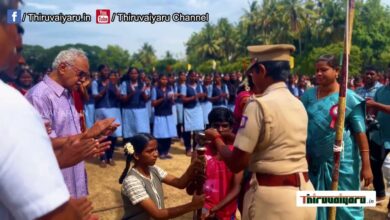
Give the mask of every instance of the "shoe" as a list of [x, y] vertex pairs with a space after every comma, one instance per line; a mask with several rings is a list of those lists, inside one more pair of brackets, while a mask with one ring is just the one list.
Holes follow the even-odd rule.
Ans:
[[173, 155], [167, 154], [165, 155], [166, 159], [172, 159], [173, 157], [171, 156]]
[[112, 166], [115, 166], [116, 164], [114, 160], [110, 159], [108, 163]]
[[191, 157], [192, 157], [192, 152], [190, 150], [186, 152], [186, 156]]
[[101, 168], [105, 168], [107, 165], [105, 161], [101, 161], [99, 165]]
[[163, 154], [158, 157], [162, 160], [168, 159], [167, 156], [168, 155]]

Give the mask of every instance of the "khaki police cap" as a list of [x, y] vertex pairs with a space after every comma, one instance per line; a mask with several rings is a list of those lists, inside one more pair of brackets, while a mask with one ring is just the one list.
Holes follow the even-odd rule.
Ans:
[[267, 61], [290, 61], [290, 54], [295, 51], [295, 47], [293, 45], [285, 44], [277, 44], [275, 45], [264, 45], [248, 46], [247, 48], [251, 58], [258, 62]]
[[291, 58], [290, 54], [295, 51], [295, 47], [293, 45], [287, 44], [278, 44], [274, 45], [256, 45], [248, 46], [247, 48], [251, 58], [252, 58], [252, 62], [245, 72], [247, 75], [251, 69], [257, 62], [270, 61], [287, 61], [289, 62]]

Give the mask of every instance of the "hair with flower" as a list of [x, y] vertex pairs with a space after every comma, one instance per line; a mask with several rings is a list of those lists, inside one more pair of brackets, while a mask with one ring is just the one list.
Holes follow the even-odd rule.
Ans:
[[126, 143], [124, 147], [124, 151], [126, 156], [126, 165], [119, 179], [119, 182], [121, 185], [127, 174], [130, 168], [131, 161], [133, 160], [135, 154], [136, 155], [140, 155], [147, 146], [150, 141], [155, 139], [151, 134], [145, 133], [138, 133], [133, 136], [128, 143]]

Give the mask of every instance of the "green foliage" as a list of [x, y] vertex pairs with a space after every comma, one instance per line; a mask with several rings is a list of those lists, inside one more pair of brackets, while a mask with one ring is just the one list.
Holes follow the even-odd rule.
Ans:
[[[315, 72], [315, 63], [318, 58], [322, 55], [328, 54], [335, 55], [340, 61], [343, 53], [343, 43], [339, 43], [335, 43], [325, 47], [314, 48], [304, 59], [297, 60], [296, 69], [295, 67], [294, 72], [299, 73], [304, 73], [308, 75], [313, 75]], [[362, 54], [360, 48], [356, 46], [352, 46], [350, 55], [349, 74], [350, 76], [354, 76], [360, 74], [361, 69], [363, 62], [362, 58]], [[341, 61], [340, 63], [340, 69], [341, 67]]]
[[51, 63], [47, 62], [47, 58], [44, 47], [38, 46], [24, 45], [23, 51], [23, 55], [26, 61], [26, 63], [30, 64], [31, 68], [36, 71], [39, 72], [44, 72], [49, 67], [51, 67]]
[[[187, 57], [191, 63], [199, 65], [199, 70], [209, 71], [207, 63], [211, 58], [220, 62], [219, 71], [228, 71], [238, 70], [243, 65], [238, 61], [247, 56], [246, 46], [251, 45], [286, 43], [294, 44], [297, 49], [295, 53], [296, 67], [294, 71], [305, 74], [312, 74], [314, 69], [314, 62], [317, 56], [326, 53], [340, 53], [344, 36], [346, 11], [346, 0], [265, 0], [261, 1], [251, 1], [237, 25], [231, 25], [227, 19], [222, 18], [215, 24], [206, 24], [200, 32], [193, 34], [187, 42]], [[365, 65], [372, 64], [385, 67], [389, 61], [390, 37], [390, 9], [381, 5], [381, 0], [368, 0], [364, 1], [356, 1], [353, 35], [353, 45], [351, 53], [351, 63], [350, 72], [357, 75]], [[201, 36], [208, 36], [207, 39]], [[222, 32], [219, 30], [227, 30]]]
[[[313, 74], [315, 61], [319, 55], [333, 53], [339, 55], [342, 50], [345, 27], [346, 7], [346, 0], [266, 0], [258, 1], [254, 0], [249, 2], [246, 9], [238, 22], [233, 24], [226, 18], [220, 18], [216, 24], [206, 23], [200, 31], [192, 34], [186, 43], [186, 60], [175, 60], [168, 51], [163, 59], [158, 60], [153, 47], [148, 43], [144, 43], [140, 49], [132, 54], [118, 46], [109, 45], [105, 50], [97, 46], [92, 46], [81, 44], [57, 46], [46, 49], [39, 46], [25, 45], [23, 53], [26, 60], [36, 71], [42, 71], [51, 66], [52, 61], [59, 51], [71, 47], [81, 48], [86, 52], [90, 62], [91, 70], [96, 70], [98, 65], [104, 63], [115, 69], [123, 70], [130, 66], [142, 68], [149, 72], [154, 68], [160, 72], [187, 70], [187, 64], [190, 63], [195, 70], [206, 73], [213, 72], [212, 60], [216, 60], [217, 66], [216, 71], [222, 72], [243, 71], [244, 67], [243, 61], [248, 59], [248, 55], [246, 47], [250, 45], [288, 43], [292, 44], [296, 47], [295, 58], [295, 72], [302, 74]], [[358, 0], [356, 4], [354, 24], [352, 39], [351, 63], [350, 74], [359, 74], [364, 65], [377, 65], [381, 68], [386, 68], [390, 60], [390, 12], [390, 8], [382, 5], [380, 0]]]
[[130, 62], [129, 63], [130, 56], [127, 50], [123, 50], [121, 47], [112, 45], [108, 45], [107, 49], [100, 52], [98, 56], [101, 63], [107, 64], [110, 68], [119, 70], [122, 72], [126, 71], [128, 67]]
[[148, 43], [144, 43], [140, 50], [137, 53], [133, 54], [132, 60], [132, 64], [137, 67], [145, 69], [145, 71], [150, 72], [151, 72], [157, 61], [157, 57], [156, 57], [154, 48], [149, 44]]
[[187, 69], [187, 61], [185, 60], [180, 60], [176, 61], [176, 63], [172, 65], [174, 71], [175, 70], [177, 72], [182, 71], [186, 71]]
[[177, 61], [173, 58], [172, 54], [168, 51], [167, 50], [165, 57], [162, 59], [158, 61], [157, 60], [156, 66], [156, 70], [159, 72], [164, 72], [171, 73], [173, 70], [173, 66]]
[[[214, 72], [213, 67], [213, 61], [211, 60], [209, 60], [204, 62], [198, 66], [195, 67], [195, 70], [205, 74], [209, 74]], [[218, 67], [218, 62], [217, 65]]]

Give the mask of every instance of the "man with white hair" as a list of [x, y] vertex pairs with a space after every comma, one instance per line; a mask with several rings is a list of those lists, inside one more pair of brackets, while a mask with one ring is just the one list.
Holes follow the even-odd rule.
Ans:
[[[82, 50], [72, 48], [60, 52], [55, 59], [52, 66], [52, 72], [45, 76], [42, 81], [29, 90], [26, 97], [30, 102], [38, 111], [45, 120], [50, 123], [52, 132], [50, 133], [53, 143], [53, 147], [59, 161], [60, 167], [66, 167], [62, 172], [65, 182], [72, 197], [79, 198], [88, 195], [87, 178], [84, 163], [82, 159], [77, 161], [78, 163], [71, 166], [63, 166], [60, 159], [62, 155], [67, 153], [66, 145], [70, 142], [81, 140], [88, 138], [97, 138], [101, 136], [101, 132], [94, 132], [101, 122], [97, 122], [94, 127], [81, 134], [79, 115], [75, 108], [74, 101], [71, 95], [71, 91], [78, 85], [83, 82], [88, 74], [89, 68], [88, 60], [85, 54]], [[91, 153], [99, 152], [92, 149]], [[80, 145], [80, 149], [87, 146]], [[111, 124], [113, 119], [107, 123]]]

